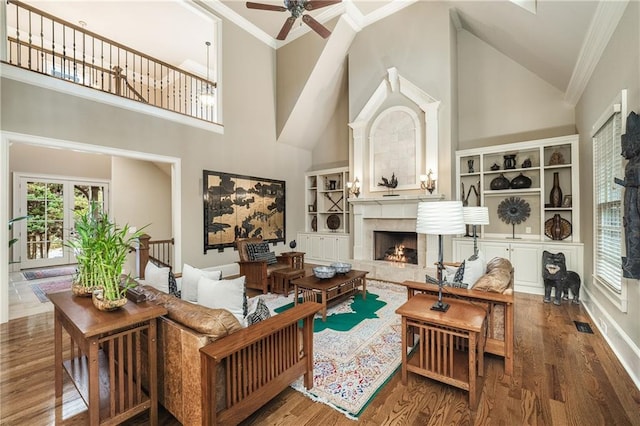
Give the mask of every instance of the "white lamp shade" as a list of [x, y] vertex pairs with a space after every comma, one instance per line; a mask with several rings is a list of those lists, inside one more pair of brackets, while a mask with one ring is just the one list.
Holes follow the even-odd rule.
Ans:
[[470, 225], [489, 225], [489, 216], [488, 207], [463, 207], [463, 211], [464, 223]]
[[462, 201], [435, 201], [433, 202], [419, 202], [418, 207], [416, 226], [416, 232], [421, 234], [444, 235], [455, 235], [465, 233], [465, 225], [463, 215]]

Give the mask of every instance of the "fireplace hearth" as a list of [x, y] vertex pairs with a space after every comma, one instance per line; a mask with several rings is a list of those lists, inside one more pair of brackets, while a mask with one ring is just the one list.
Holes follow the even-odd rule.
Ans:
[[418, 265], [417, 235], [415, 232], [380, 231], [374, 231], [374, 259], [391, 262], [405, 263]]

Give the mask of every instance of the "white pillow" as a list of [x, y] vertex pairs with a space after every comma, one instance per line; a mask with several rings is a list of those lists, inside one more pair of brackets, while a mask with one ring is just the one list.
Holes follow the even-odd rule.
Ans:
[[242, 276], [235, 279], [225, 280], [215, 280], [204, 277], [201, 277], [198, 282], [198, 304], [211, 308], [215, 308], [226, 309], [234, 315], [243, 326], [246, 326], [244, 313], [245, 287], [245, 277]]
[[463, 282], [468, 285], [468, 288], [471, 289], [482, 275], [484, 275], [486, 271], [486, 263], [484, 257], [481, 252], [478, 252], [478, 256], [476, 260], [471, 260], [467, 259], [465, 262], [465, 266]]
[[169, 286], [168, 284], [170, 267], [158, 267], [153, 263], [149, 261], [145, 268], [145, 283], [150, 285], [157, 289], [166, 293], [169, 293]]
[[184, 264], [182, 272], [181, 295], [181, 299], [193, 302], [197, 302], [198, 298], [198, 282], [201, 277], [217, 280], [221, 279], [222, 274], [220, 270], [206, 271], [195, 268], [187, 264]]

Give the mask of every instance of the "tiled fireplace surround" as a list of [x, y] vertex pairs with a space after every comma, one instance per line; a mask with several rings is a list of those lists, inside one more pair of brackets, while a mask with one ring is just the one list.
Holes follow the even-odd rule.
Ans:
[[442, 197], [434, 195], [406, 195], [408, 196], [356, 198], [350, 198], [349, 202], [353, 205], [353, 269], [369, 270], [369, 277], [384, 280], [399, 282], [406, 280], [424, 281], [426, 272], [435, 277], [436, 271], [434, 264], [437, 260], [438, 252], [438, 237], [430, 235], [418, 235], [418, 265], [378, 260], [374, 260], [374, 231], [392, 231], [415, 232], [418, 201], [436, 201]]

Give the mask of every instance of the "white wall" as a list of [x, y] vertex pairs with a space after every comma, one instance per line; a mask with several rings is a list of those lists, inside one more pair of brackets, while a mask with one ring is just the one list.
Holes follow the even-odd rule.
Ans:
[[640, 4], [636, 2], [629, 2], [627, 9], [603, 54], [576, 108], [576, 122], [580, 136], [580, 155], [581, 183], [581, 220], [585, 250], [584, 254], [585, 274], [583, 278], [583, 301], [598, 326], [606, 325], [607, 330], [600, 329], [637, 384], [640, 388], [640, 282], [630, 279], [627, 284], [628, 293], [627, 298], [628, 312], [623, 312], [607, 298], [607, 291], [594, 283], [592, 277], [593, 265], [593, 182], [591, 178], [593, 166], [591, 135], [592, 126], [623, 88], [628, 90], [628, 111], [640, 111], [640, 30], [638, 26], [640, 19]]
[[467, 31], [462, 29], [458, 34], [459, 148], [464, 149], [571, 134], [575, 133], [574, 108], [563, 101], [564, 93]]

